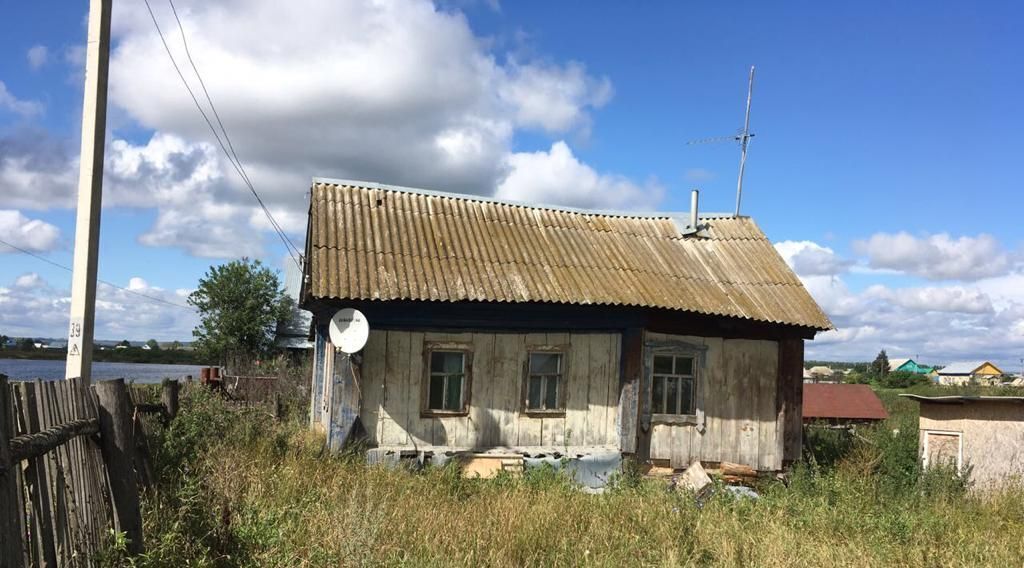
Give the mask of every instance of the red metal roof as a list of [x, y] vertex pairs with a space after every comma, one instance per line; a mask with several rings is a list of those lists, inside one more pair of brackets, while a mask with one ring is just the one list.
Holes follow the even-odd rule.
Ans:
[[805, 383], [803, 389], [803, 420], [831, 419], [882, 420], [888, 418], [888, 414], [879, 398], [868, 385], [852, 384], [819, 384]]

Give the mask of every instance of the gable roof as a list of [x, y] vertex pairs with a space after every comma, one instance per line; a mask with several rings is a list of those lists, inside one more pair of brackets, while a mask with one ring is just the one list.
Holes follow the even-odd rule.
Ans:
[[829, 320], [755, 223], [749, 217], [701, 216], [701, 236], [682, 237], [680, 214], [662, 213], [645, 214], [587, 211], [567, 208], [527, 205], [468, 195], [450, 194], [360, 182], [315, 179], [312, 186], [307, 248], [307, 296], [313, 298], [384, 300], [531, 302], [661, 308], [807, 327], [821, 331], [833, 328]]
[[889, 371], [894, 371], [902, 366], [908, 362], [913, 360], [909, 358], [897, 358], [895, 359], [889, 359]]
[[986, 365], [990, 365], [995, 368], [1002, 374], [1002, 371], [998, 369], [995, 365], [987, 361], [963, 361], [959, 362], [955, 362], [948, 365], [938, 372], [942, 375], [968, 375], [972, 374], [981, 367]]
[[808, 383], [803, 385], [803, 419], [840, 419], [883, 420], [888, 418], [888, 414], [879, 398], [868, 385], [856, 384], [826, 384], [820, 383], [814, 384]]

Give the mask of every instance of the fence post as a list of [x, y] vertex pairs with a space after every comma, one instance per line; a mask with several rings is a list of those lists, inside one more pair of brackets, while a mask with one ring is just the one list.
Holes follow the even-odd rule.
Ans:
[[138, 486], [134, 463], [135, 443], [133, 429], [133, 418], [134, 410], [123, 379], [96, 382], [95, 389], [99, 405], [99, 422], [103, 457], [106, 464], [113, 505], [115, 528], [125, 534], [129, 540], [128, 551], [132, 554], [141, 554], [144, 548]]
[[14, 419], [10, 388], [6, 376], [0, 373], [0, 559], [8, 559], [3, 562], [11, 562], [10, 566], [23, 566], [25, 559], [21, 518], [25, 511], [19, 509], [20, 500], [18, 495], [17, 468], [19, 464], [12, 462], [9, 450], [9, 441], [14, 435], [13, 427]]
[[161, 402], [165, 408], [166, 414], [169, 420], [173, 420], [177, 416], [179, 405], [179, 382], [175, 380], [165, 381], [162, 387], [161, 398]]

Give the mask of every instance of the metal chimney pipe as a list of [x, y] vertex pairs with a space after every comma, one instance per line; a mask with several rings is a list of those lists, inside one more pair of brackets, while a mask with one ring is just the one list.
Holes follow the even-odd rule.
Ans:
[[696, 230], [698, 222], [698, 213], [699, 189], [693, 189], [691, 195], [690, 220], [690, 227]]

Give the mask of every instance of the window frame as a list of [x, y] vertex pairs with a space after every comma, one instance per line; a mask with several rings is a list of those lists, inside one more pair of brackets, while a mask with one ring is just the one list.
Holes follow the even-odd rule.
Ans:
[[958, 439], [956, 462], [956, 470], [959, 476], [963, 474], [963, 432], [959, 431], [928, 429], [921, 429], [923, 439], [922, 446], [922, 466], [925, 470], [931, 466], [930, 435], [947, 436], [952, 436]]
[[[554, 417], [565, 416], [568, 398], [568, 384], [569, 350], [567, 345], [527, 345], [526, 350], [526, 356], [523, 366], [521, 413], [526, 416], [537, 417]], [[530, 359], [532, 354], [560, 354], [560, 363], [556, 405], [556, 409], [530, 409], [529, 404], [529, 385], [531, 376], [530, 369]], [[552, 376], [548, 374], [541, 374], [546, 377]]]
[[[645, 366], [645, 376], [648, 382], [646, 396], [647, 409], [646, 414], [652, 424], [674, 424], [699, 426], [702, 422], [703, 406], [703, 393], [702, 380], [706, 365], [706, 356], [707, 346], [697, 345], [679, 341], [652, 341], [646, 343]], [[653, 413], [653, 401], [654, 387], [654, 356], [688, 357], [693, 359], [692, 381], [693, 385], [692, 399], [693, 412], [686, 414]], [[684, 377], [674, 374], [669, 376]]]
[[[473, 365], [473, 354], [472, 345], [467, 343], [445, 342], [428, 342], [424, 343], [423, 369], [420, 393], [420, 417], [447, 417], [468, 416], [471, 402]], [[431, 361], [433, 352], [463, 353], [464, 373], [461, 397], [462, 407], [456, 410], [434, 409], [429, 408], [430, 403]]]

